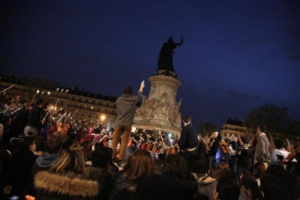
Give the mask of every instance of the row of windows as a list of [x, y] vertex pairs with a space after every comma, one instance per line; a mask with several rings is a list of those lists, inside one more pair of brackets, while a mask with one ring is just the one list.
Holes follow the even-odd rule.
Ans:
[[73, 97], [75, 96], [71, 97], [68, 99], [75, 101], [85, 102], [88, 103], [95, 104], [99, 105], [104, 106], [115, 108], [115, 104], [111, 103], [105, 103], [101, 101], [97, 101], [88, 99], [84, 99], [80, 97]]
[[[113, 103], [106, 102], [100, 101], [96, 101], [92, 99], [85, 99], [80, 97], [70, 96], [70, 94], [50, 92], [48, 91], [40, 90], [35, 88], [31, 88], [19, 86], [18, 88], [16, 87], [15, 89], [19, 89], [23, 91], [27, 91], [32, 92], [32, 91], [35, 93], [39, 95], [45, 95], [47, 94], [53, 96], [51, 97], [55, 97], [66, 98], [70, 100], [77, 101], [94, 104], [98, 105], [103, 106], [114, 108], [116, 108], [115, 104]], [[60, 101], [58, 105], [61, 105], [62, 107], [63, 103], [61, 102]], [[4, 84], [4, 87], [8, 86], [11, 84]], [[67, 98], [66, 96], [67, 94]]]
[[115, 114], [117, 113], [113, 110], [107, 109], [97, 108], [96, 106], [96, 108], [93, 106], [86, 106], [80, 105], [68, 104], [68, 107], [78, 108], [89, 111], [102, 112], [110, 114]]
[[[19, 96], [20, 94], [23, 98], [26, 97], [26, 99], [31, 99], [33, 94], [35, 99], [40, 98], [49, 102], [50, 103], [54, 104], [58, 107], [63, 107], [67, 110], [69, 110], [68, 106], [69, 107], [78, 108], [84, 110], [95, 112], [108, 113], [106, 114], [116, 115], [115, 106], [116, 105], [112, 102], [113, 103], [108, 102], [90, 99], [83, 98], [75, 96], [65, 93], [50, 92], [47, 90], [43, 90], [35, 88], [17, 85], [13, 90], [9, 90], [9, 92], [13, 94], [14, 92], [12, 91], [16, 91]], [[109, 108], [107, 109], [102, 107], [90, 105], [70, 104], [69, 105], [69, 100], [77, 100], [83, 102], [91, 103], [95, 105], [105, 106]], [[3, 85], [1, 86], [6, 88], [11, 87], [11, 84], [4, 84], [6, 83], [0, 85]], [[88, 117], [94, 117], [90, 113]], [[95, 116], [96, 119], [99, 116]], [[76, 115], [78, 115], [77, 112]], [[111, 108], [113, 109], [108, 109]]]

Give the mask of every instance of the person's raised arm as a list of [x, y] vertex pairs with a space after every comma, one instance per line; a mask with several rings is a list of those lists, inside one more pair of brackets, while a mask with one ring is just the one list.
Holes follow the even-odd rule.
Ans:
[[143, 91], [143, 89], [145, 85], [144, 81], [144, 79], [141, 83], [139, 90], [140, 93], [144, 92]]

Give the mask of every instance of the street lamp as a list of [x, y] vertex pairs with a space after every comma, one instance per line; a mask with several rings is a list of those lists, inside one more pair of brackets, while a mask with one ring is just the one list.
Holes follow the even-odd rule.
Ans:
[[106, 118], [105, 115], [101, 115], [101, 125], [103, 125], [103, 122], [105, 119]]

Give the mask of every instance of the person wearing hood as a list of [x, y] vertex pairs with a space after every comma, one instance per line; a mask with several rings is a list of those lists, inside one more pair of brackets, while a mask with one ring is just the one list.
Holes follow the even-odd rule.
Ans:
[[63, 150], [61, 154], [57, 160], [53, 163], [49, 170], [45, 171], [40, 171], [35, 175], [34, 180], [34, 185], [37, 191], [36, 190], [35, 198], [41, 200], [50, 200], [48, 199], [57, 200], [91, 200], [96, 199], [99, 189], [99, 185], [97, 181], [89, 178], [87, 174], [85, 174], [86, 170], [84, 153], [83, 152], [83, 147], [80, 146], [79, 143], [74, 142], [68, 149]]
[[27, 189], [27, 194], [34, 196], [36, 192], [36, 188], [35, 190], [33, 183], [34, 181], [34, 177], [38, 172], [43, 171], [48, 171], [52, 165], [59, 157], [59, 153], [61, 150], [63, 143], [64, 140], [58, 135], [49, 135], [47, 136], [46, 147], [46, 153], [43, 154], [38, 157], [32, 168], [31, 178], [30, 179], [30, 183]]

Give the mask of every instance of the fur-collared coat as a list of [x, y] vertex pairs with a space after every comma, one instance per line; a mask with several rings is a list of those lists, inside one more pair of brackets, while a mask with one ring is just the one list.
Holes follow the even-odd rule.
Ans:
[[74, 173], [54, 174], [46, 171], [42, 171], [37, 173], [35, 177], [34, 184], [37, 190], [36, 196], [36, 200], [56, 200], [60, 199], [67, 200], [86, 200], [95, 199], [98, 193], [98, 188], [99, 186], [97, 182], [83, 177]]

